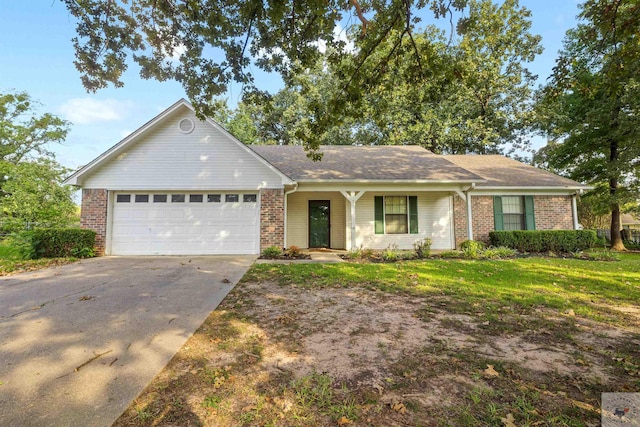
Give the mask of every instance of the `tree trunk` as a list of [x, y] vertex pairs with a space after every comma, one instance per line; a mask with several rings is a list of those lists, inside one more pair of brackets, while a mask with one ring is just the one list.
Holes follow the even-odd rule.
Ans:
[[[622, 237], [621, 230], [620, 211], [620, 207], [619, 203], [613, 203], [611, 206], [611, 227], [610, 231], [611, 239], [611, 250], [618, 251], [626, 251]], [[613, 196], [617, 189], [617, 179], [614, 178], [610, 180], [610, 192]]]

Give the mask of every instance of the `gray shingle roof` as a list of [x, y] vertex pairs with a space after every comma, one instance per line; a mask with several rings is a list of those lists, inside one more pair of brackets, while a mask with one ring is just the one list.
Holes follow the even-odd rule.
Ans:
[[457, 182], [476, 182], [478, 188], [487, 187], [525, 187], [590, 188], [574, 181], [500, 155], [437, 155], [419, 146], [323, 146], [319, 149], [323, 154], [322, 161], [316, 162], [310, 160], [301, 146], [254, 145], [249, 147], [286, 175], [296, 181], [331, 180], [343, 180], [347, 181], [366, 180]]
[[484, 178], [487, 181], [478, 185], [479, 188], [486, 187], [534, 187], [589, 188], [577, 182], [500, 155], [444, 155], [442, 157], [461, 167], [474, 173]]
[[254, 145], [249, 147], [287, 176], [296, 181], [323, 180], [343, 180], [347, 181], [362, 180], [418, 180], [440, 182], [478, 182], [483, 180], [481, 177], [450, 162], [442, 156], [438, 156], [419, 146], [323, 146], [319, 149], [323, 154], [322, 161], [314, 162], [307, 157], [302, 146]]

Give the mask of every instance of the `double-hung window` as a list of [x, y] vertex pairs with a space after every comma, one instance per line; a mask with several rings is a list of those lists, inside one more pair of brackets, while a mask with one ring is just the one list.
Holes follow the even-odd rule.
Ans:
[[375, 234], [418, 234], [417, 196], [397, 196], [374, 196], [375, 214]]
[[535, 224], [533, 196], [494, 196], [494, 225], [496, 230], [535, 230]]

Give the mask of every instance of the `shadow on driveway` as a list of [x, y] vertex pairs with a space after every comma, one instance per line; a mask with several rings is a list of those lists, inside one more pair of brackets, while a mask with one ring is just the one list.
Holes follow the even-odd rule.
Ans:
[[0, 425], [55, 426], [109, 426], [164, 366], [229, 292], [254, 261], [255, 256], [212, 256], [208, 257], [108, 257], [85, 260], [72, 264], [0, 279]]

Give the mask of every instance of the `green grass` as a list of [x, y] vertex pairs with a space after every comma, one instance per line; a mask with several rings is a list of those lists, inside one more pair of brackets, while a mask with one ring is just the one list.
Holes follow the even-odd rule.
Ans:
[[579, 315], [596, 320], [614, 324], [628, 321], [628, 317], [610, 306], [629, 306], [640, 301], [640, 254], [621, 254], [619, 262], [602, 262], [574, 259], [533, 257], [507, 260], [428, 260], [381, 264], [342, 263], [338, 264], [258, 264], [253, 266], [242, 280], [247, 281], [272, 280], [282, 285], [290, 285], [314, 287], [331, 286], [361, 286], [371, 289], [425, 296], [447, 296], [457, 301], [459, 310], [472, 312], [479, 304], [484, 310], [509, 306], [512, 310], [527, 312], [540, 306], [563, 312], [570, 309]]

